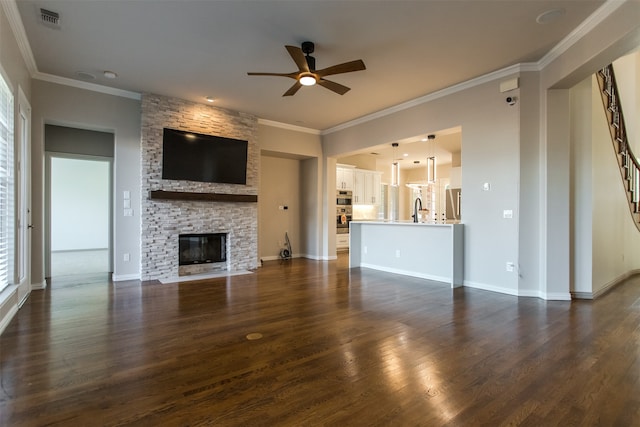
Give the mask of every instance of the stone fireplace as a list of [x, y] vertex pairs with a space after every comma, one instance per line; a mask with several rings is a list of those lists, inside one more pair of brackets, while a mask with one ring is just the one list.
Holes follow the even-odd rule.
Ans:
[[[257, 118], [250, 115], [178, 99], [148, 94], [142, 97], [142, 124], [141, 147], [142, 166], [141, 187], [142, 200], [141, 225], [141, 280], [159, 280], [168, 281], [179, 276], [225, 270], [231, 272], [258, 268], [257, 225], [257, 207], [259, 152], [257, 137]], [[193, 182], [162, 179], [162, 135], [164, 127], [248, 141], [247, 185]], [[224, 234], [226, 246], [224, 261], [180, 265], [180, 235], [215, 234]], [[181, 198], [152, 198], [151, 193], [159, 191], [174, 194], [196, 195], [201, 194], [232, 195], [226, 198], [189, 197]], [[241, 200], [247, 196], [253, 196], [253, 201]]]

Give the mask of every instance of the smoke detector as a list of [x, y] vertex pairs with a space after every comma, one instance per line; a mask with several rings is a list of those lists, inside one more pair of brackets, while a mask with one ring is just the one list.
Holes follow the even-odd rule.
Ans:
[[40, 20], [43, 25], [53, 28], [60, 29], [60, 18], [59, 13], [42, 8], [40, 10]]

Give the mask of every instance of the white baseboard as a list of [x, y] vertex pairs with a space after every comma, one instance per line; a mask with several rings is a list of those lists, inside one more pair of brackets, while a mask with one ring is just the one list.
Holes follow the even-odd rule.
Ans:
[[17, 312], [18, 311], [17, 296], [17, 291], [18, 287], [15, 285], [10, 285], [0, 293], [0, 312], [7, 310], [5, 314], [0, 320], [0, 335], [3, 332]]
[[574, 299], [588, 299], [592, 300], [597, 298], [603, 295], [632, 276], [640, 274], [640, 269], [633, 269], [623, 274], [604, 285], [603, 287], [595, 292], [570, 292]]
[[375, 270], [396, 274], [413, 277], [434, 281], [439, 282], [443, 282], [448, 285], [452, 284], [451, 283], [451, 278], [440, 276], [431, 275], [412, 271], [409, 271], [371, 264], [365, 263], [361, 263], [361, 267], [368, 268]]
[[0, 319], [0, 336], [4, 331], [5, 329], [18, 311], [18, 309], [17, 305], [13, 305], [10, 309], [4, 317], [4, 318]]
[[464, 281], [464, 286], [466, 287], [500, 293], [518, 297], [536, 297], [544, 300], [563, 301], [571, 301], [571, 294], [558, 292], [549, 293], [533, 290], [521, 290], [501, 287], [470, 281]]
[[140, 280], [140, 273], [132, 274], [116, 275], [114, 272], [112, 275], [112, 281], [115, 282], [133, 280]]
[[39, 283], [32, 283], [31, 285], [31, 289], [34, 290], [41, 290], [46, 289], [47, 285], [46, 279]]

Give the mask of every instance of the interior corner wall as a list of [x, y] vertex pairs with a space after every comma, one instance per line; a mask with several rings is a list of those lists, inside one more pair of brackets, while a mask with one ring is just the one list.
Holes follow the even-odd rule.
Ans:
[[539, 73], [535, 72], [521, 72], [519, 93], [520, 103], [520, 185], [518, 230], [519, 238], [518, 270], [519, 274], [519, 295], [539, 296], [540, 278], [540, 236], [538, 227], [540, 207], [540, 108], [539, 85]]
[[[114, 280], [138, 279], [140, 274], [140, 174], [141, 169], [140, 146], [140, 100], [110, 95], [38, 80], [33, 80], [32, 87], [32, 219], [34, 226], [32, 233], [32, 283], [44, 282], [44, 225], [45, 221], [44, 192], [44, 132], [45, 124], [53, 124], [108, 132], [113, 133], [115, 146], [113, 183], [114, 205], [113, 241], [114, 255]], [[130, 192], [130, 198], [134, 213], [130, 218], [122, 215], [124, 204], [122, 195], [125, 190]], [[122, 261], [125, 253], [130, 253], [130, 262]]]
[[301, 225], [300, 234], [300, 254], [305, 257], [313, 259], [321, 259], [322, 212], [320, 200], [321, 179], [320, 158], [315, 157], [309, 159], [301, 160], [299, 164], [300, 168], [301, 185], [300, 190], [300, 206], [301, 210], [300, 221]]
[[259, 235], [258, 239], [259, 257], [264, 260], [277, 259], [285, 241], [285, 233], [288, 235], [294, 256], [299, 256], [302, 251], [301, 237], [301, 217], [302, 217], [300, 196], [301, 192], [300, 160], [274, 157], [261, 155], [258, 225]]
[[548, 299], [570, 298], [570, 171], [570, 91], [565, 89], [547, 90], [546, 106], [547, 120], [546, 139], [547, 143], [544, 161], [546, 165], [546, 174], [545, 193], [547, 200], [544, 210], [546, 254], [545, 259], [546, 269], [541, 293]]
[[571, 259], [570, 290], [575, 297], [592, 298], [592, 272], [593, 240], [592, 228], [593, 220], [593, 183], [592, 116], [592, 77], [589, 77], [571, 89], [571, 162], [570, 207], [571, 227], [570, 253]]

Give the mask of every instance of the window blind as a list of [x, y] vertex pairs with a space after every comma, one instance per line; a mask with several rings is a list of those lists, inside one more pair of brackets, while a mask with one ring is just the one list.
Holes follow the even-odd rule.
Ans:
[[13, 281], [13, 234], [14, 212], [13, 201], [14, 197], [13, 190], [14, 173], [13, 168], [14, 132], [14, 117], [13, 96], [4, 78], [0, 74], [0, 292]]

